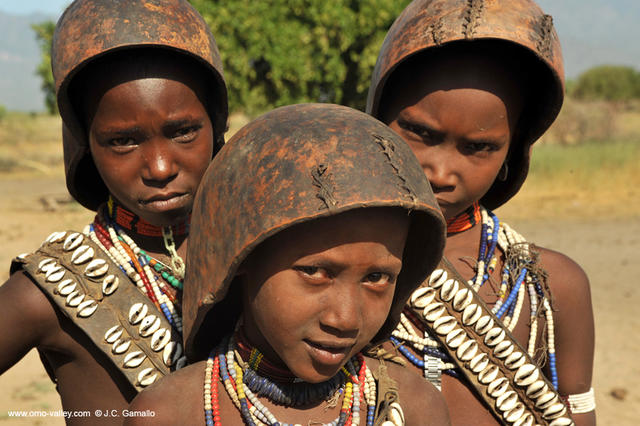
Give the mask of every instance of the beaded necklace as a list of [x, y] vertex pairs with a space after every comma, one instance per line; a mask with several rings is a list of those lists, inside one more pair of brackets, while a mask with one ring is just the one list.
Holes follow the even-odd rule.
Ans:
[[447, 221], [447, 234], [451, 235], [452, 234], [462, 232], [471, 228], [477, 224], [481, 219], [480, 207], [479, 202], [475, 202], [467, 209], [463, 212], [451, 219]]
[[122, 207], [113, 210], [113, 203], [110, 198], [110, 203], [100, 208], [92, 224], [85, 229], [85, 233], [103, 250], [153, 303], [161, 312], [178, 333], [182, 334], [182, 323], [178, 299], [167, 285], [174, 287], [179, 293], [182, 288], [182, 283], [170, 267], [148, 255], [144, 250], [140, 249], [134, 241], [117, 222], [114, 213], [125, 211]]
[[[110, 196], [107, 202], [107, 205], [110, 215], [114, 222], [122, 228], [140, 235], [152, 237], [162, 237], [164, 228], [152, 224], [137, 216], [136, 215], [120, 205]], [[189, 231], [189, 221], [188, 221], [168, 227], [173, 235], [186, 235]]]
[[107, 206], [109, 217], [116, 224], [123, 229], [134, 233], [140, 235], [151, 237], [162, 237], [165, 247], [170, 255], [173, 273], [180, 281], [184, 278], [185, 270], [185, 262], [178, 254], [175, 248], [174, 236], [187, 235], [189, 231], [190, 218], [186, 221], [176, 225], [172, 225], [168, 227], [162, 227], [154, 225], [137, 216], [118, 204], [110, 194], [107, 202]]
[[[487, 282], [497, 263], [496, 246], [504, 253], [505, 259], [497, 301], [491, 310], [511, 332], [516, 328], [525, 299], [528, 294], [531, 311], [530, 318], [530, 331], [528, 340], [527, 351], [531, 357], [535, 357], [539, 316], [544, 315], [547, 327], [546, 342], [551, 381], [557, 390], [558, 384], [555, 350], [554, 323], [549, 295], [544, 283], [545, 279], [544, 273], [535, 267], [536, 260], [524, 238], [505, 223], [500, 222], [493, 213], [481, 206], [480, 211], [482, 219], [481, 238], [475, 276], [468, 281], [476, 292]], [[400, 323], [392, 335], [391, 340], [402, 355], [415, 365], [423, 370], [425, 377], [440, 389], [442, 372], [455, 377], [459, 377], [458, 371], [438, 342], [429, 335], [430, 331], [425, 330], [421, 336], [417, 330], [422, 330], [419, 321], [414, 319], [409, 311], [405, 310], [402, 314]], [[468, 213], [464, 211], [463, 216], [468, 218]], [[423, 356], [418, 358], [417, 353]]]
[[237, 334], [223, 340], [219, 346], [213, 349], [206, 363], [204, 389], [204, 404], [206, 425], [221, 426], [221, 419], [219, 407], [218, 382], [222, 382], [229, 397], [240, 412], [246, 425], [264, 424], [271, 425], [294, 426], [278, 421], [275, 417], [260, 401], [258, 397], [265, 397], [275, 403], [288, 406], [305, 405], [331, 399], [337, 395], [342, 395], [343, 399], [339, 416], [325, 426], [359, 425], [360, 419], [360, 404], [365, 401], [367, 408], [366, 426], [373, 426], [376, 406], [376, 383], [361, 354], [357, 354], [342, 367], [339, 373], [328, 381], [318, 384], [312, 384], [301, 382], [283, 384], [260, 375], [260, 365], [267, 362], [257, 348], [250, 348], [249, 363], [244, 362], [240, 352], [246, 353], [249, 349], [244, 342], [238, 345], [240, 339]]

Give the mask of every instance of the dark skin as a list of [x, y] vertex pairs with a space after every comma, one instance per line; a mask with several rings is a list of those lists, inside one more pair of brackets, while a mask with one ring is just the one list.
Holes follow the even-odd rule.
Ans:
[[[253, 252], [240, 271], [240, 280], [243, 286], [243, 329], [248, 340], [260, 350], [272, 364], [288, 369], [303, 380], [312, 383], [324, 381], [334, 376], [348, 359], [360, 351], [375, 335], [387, 318], [402, 263], [401, 259], [408, 228], [406, 213], [384, 209], [367, 209], [354, 211], [300, 225], [277, 234]], [[136, 397], [129, 409], [156, 411], [155, 418], [131, 418], [125, 424], [202, 424], [204, 420], [203, 392], [204, 362], [199, 362], [168, 376]], [[436, 425], [449, 424], [444, 402], [434, 387], [412, 374], [409, 370], [396, 365], [389, 365], [389, 375], [400, 384], [400, 400], [408, 425]], [[331, 408], [324, 401], [305, 407], [289, 408], [274, 404], [265, 398], [260, 401], [280, 420], [308, 425], [309, 420], [328, 423], [338, 417], [341, 405]], [[244, 425], [240, 414], [223, 387], [218, 385], [222, 424]], [[375, 372], [378, 364], [376, 360], [366, 359], [370, 369]], [[429, 408], [430, 416], [424, 416], [424, 406]], [[172, 389], [182, 389], [177, 396]]]
[[[383, 99], [382, 119], [408, 142], [423, 167], [446, 219], [454, 217], [482, 198], [499, 174], [506, 158], [524, 103], [517, 76], [499, 64], [470, 52], [467, 56], [441, 57], [437, 67], [416, 63], [410, 68], [402, 70]], [[536, 246], [540, 256], [540, 264], [548, 272], [548, 281], [554, 300], [555, 341], [560, 394], [565, 395], [587, 392], [591, 386], [594, 348], [594, 323], [588, 278], [580, 266], [563, 254]], [[466, 384], [444, 374], [442, 381], [442, 390], [454, 425], [496, 425], [496, 421]], [[481, 229], [479, 224], [467, 231], [447, 236], [445, 256], [465, 279], [473, 278]], [[500, 251], [498, 255], [499, 262], [488, 283], [480, 288], [479, 294], [490, 308], [498, 299], [497, 290], [505, 254]], [[528, 341], [530, 306], [527, 297], [513, 335], [525, 349]], [[576, 425], [595, 425], [595, 412], [573, 415]], [[541, 354], [542, 332], [547, 327], [543, 318], [538, 324], [538, 345]], [[414, 367], [415, 373], [422, 374], [421, 370]]]
[[[138, 64], [133, 60], [110, 66], [109, 78], [103, 75], [88, 78], [84, 95], [91, 152], [99, 172], [110, 190], [120, 203], [147, 221], [158, 226], [182, 223], [188, 216], [198, 184], [212, 156], [213, 144], [213, 131], [207, 111], [200, 97], [204, 89], [189, 72], [190, 66], [182, 61], [175, 63]], [[14, 274], [0, 288], [0, 304], [6, 329], [0, 336], [0, 372], [4, 372], [20, 360], [31, 348], [38, 348], [46, 359], [57, 379], [57, 386], [64, 410], [121, 410], [126, 408], [137, 392], [76, 325], [65, 317], [23, 271]], [[131, 235], [139, 246], [153, 256], [165, 262], [170, 261], [161, 239]], [[69, 424], [120, 424], [121, 418], [91, 416], [67, 419]], [[177, 251], [183, 258], [186, 253], [186, 237], [175, 238]]]

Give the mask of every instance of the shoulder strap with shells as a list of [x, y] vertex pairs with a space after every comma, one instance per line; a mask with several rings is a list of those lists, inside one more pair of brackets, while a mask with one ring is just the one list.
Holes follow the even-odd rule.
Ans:
[[437, 339], [459, 369], [495, 416], [507, 424], [522, 426], [537, 425], [566, 426], [574, 424], [564, 403], [553, 386], [545, 377], [541, 370], [518, 343], [509, 331], [478, 296], [468, 283], [459, 275], [447, 260], [443, 259], [441, 264], [411, 297], [408, 305], [416, 315], [432, 332], [432, 336]]
[[398, 386], [396, 382], [388, 373], [387, 367], [384, 360], [379, 360], [378, 367], [373, 375], [377, 383], [377, 399], [374, 426], [404, 426], [405, 422], [404, 413], [399, 399]]
[[55, 232], [49, 236], [35, 253], [22, 255], [15, 259], [12, 270], [22, 267], [63, 313], [92, 339], [94, 343], [119, 369], [133, 386], [139, 391], [153, 383], [159, 378], [184, 365], [186, 358], [182, 356], [181, 339], [154, 304], [140, 292], [126, 274], [87, 236], [78, 232]]

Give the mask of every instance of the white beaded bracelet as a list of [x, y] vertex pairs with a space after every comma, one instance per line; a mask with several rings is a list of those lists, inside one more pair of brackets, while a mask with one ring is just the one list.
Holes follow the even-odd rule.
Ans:
[[594, 392], [593, 388], [590, 388], [590, 390], [584, 393], [578, 394], [568, 395], [567, 400], [571, 413], [575, 414], [584, 413], [590, 412], [595, 410], [596, 406]]

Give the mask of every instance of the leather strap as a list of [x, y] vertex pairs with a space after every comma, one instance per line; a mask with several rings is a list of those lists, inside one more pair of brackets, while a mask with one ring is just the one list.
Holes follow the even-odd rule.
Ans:
[[164, 316], [115, 263], [86, 235], [76, 232], [56, 232], [51, 235], [36, 252], [16, 258], [12, 264], [11, 270], [24, 269], [47, 296], [73, 323], [90, 337], [93, 342], [113, 363], [134, 387], [139, 391], [183, 364], [181, 337], [172, 328]]
[[528, 355], [509, 331], [491, 311], [467, 282], [444, 257], [441, 264], [411, 297], [408, 306], [431, 332], [432, 337], [438, 341], [494, 416], [505, 424], [566, 426], [574, 424], [564, 403], [553, 386], [545, 377], [542, 371]]
[[397, 384], [393, 378], [388, 374], [388, 370], [386, 365], [382, 359], [378, 359], [379, 363], [377, 370], [372, 374], [377, 382], [377, 400], [374, 426], [383, 426], [391, 424], [400, 426], [404, 424], [404, 417], [400, 403]]

